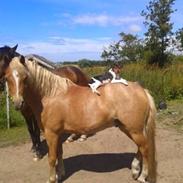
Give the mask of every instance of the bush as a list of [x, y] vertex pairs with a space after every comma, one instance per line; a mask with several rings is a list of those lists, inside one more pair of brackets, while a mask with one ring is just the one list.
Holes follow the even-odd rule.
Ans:
[[[24, 119], [20, 112], [15, 110], [11, 101], [10, 102], [10, 126], [12, 127], [16, 127], [24, 125], [25, 123]], [[0, 94], [0, 129], [7, 128], [7, 124], [6, 107], [6, 99], [5, 94], [4, 92]]]

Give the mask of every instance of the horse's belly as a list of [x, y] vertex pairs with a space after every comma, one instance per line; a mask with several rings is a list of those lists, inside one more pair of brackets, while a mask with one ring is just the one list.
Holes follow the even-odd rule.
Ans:
[[75, 120], [66, 122], [64, 126], [64, 130], [67, 132], [72, 133], [84, 134], [88, 134], [95, 133], [96, 132], [112, 126], [114, 125], [112, 124], [114, 124], [112, 119], [108, 119], [104, 118], [106, 119], [102, 118], [104, 119], [96, 119], [90, 120], [85, 119], [80, 121], [81, 120]]

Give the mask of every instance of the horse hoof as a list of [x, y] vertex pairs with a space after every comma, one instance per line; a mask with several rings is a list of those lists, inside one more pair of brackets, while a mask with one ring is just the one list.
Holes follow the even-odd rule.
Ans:
[[65, 142], [66, 143], [70, 143], [74, 141], [70, 139], [68, 141], [68, 138]]
[[37, 152], [36, 151], [36, 146], [32, 146], [30, 151], [33, 153]]
[[81, 137], [77, 140], [80, 142], [82, 142], [86, 140], [88, 138], [84, 137]]
[[33, 158], [33, 161], [36, 162], [37, 162], [42, 159], [42, 157], [37, 155], [36, 154]]
[[58, 181], [55, 179], [50, 179], [45, 183], [56, 183]]
[[133, 172], [132, 177], [134, 180], [137, 180], [139, 176], [139, 173], [135, 174]]
[[48, 180], [48, 181], [45, 182], [47, 183], [56, 183], [56, 181], [52, 181]]
[[33, 157], [33, 161], [36, 162], [37, 162], [41, 159], [37, 157]]
[[136, 180], [138, 180], [138, 182], [143, 183], [150, 183], [150, 182], [145, 180], [144, 178], [140, 177]]

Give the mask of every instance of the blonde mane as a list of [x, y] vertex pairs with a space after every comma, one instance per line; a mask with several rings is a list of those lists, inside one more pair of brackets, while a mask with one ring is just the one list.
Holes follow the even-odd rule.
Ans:
[[59, 93], [66, 93], [69, 86], [71, 85], [75, 85], [72, 81], [66, 78], [63, 78], [54, 74], [46, 69], [38, 65], [37, 62], [33, 61], [30, 61], [25, 58], [25, 64], [24, 66], [21, 62], [20, 64], [20, 59], [19, 57], [15, 57], [12, 61], [11, 64], [18, 72], [20, 75], [24, 73], [28, 74], [28, 82], [37, 90], [38, 90], [41, 96], [54, 96], [58, 94]]

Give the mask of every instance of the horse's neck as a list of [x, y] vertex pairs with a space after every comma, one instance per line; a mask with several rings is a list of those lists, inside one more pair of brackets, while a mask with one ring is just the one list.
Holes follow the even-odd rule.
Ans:
[[37, 92], [38, 92], [41, 97], [50, 96], [54, 96], [61, 93], [64, 94], [66, 93], [68, 88], [70, 85], [74, 85], [71, 81], [65, 78], [60, 77], [54, 74], [42, 67], [38, 65], [34, 62], [27, 61], [27, 63], [28, 69], [30, 74], [29, 75], [28, 84], [29, 82], [30, 87], [33, 87], [33, 90]]

